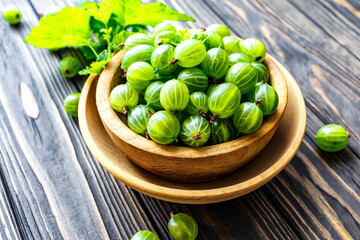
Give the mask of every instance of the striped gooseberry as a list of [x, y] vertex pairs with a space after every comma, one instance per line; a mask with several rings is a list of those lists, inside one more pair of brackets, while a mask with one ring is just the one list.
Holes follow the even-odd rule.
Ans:
[[123, 70], [127, 69], [129, 66], [136, 62], [142, 61], [143, 62], [151, 63], [151, 57], [153, 50], [154, 52], [154, 47], [149, 45], [147, 45], [141, 44], [143, 45], [138, 45], [132, 48], [124, 54], [121, 67]]
[[213, 48], [220, 48], [224, 49], [224, 43], [222, 37], [217, 33], [213, 31], [206, 31], [202, 33], [206, 34], [208, 36], [204, 43], [205, 46], [207, 50], [209, 50]]
[[158, 73], [155, 73], [155, 77], [154, 77], [153, 81], [160, 81], [165, 82], [167, 81], [175, 78], [174, 74], [163, 75]]
[[174, 240], [195, 240], [198, 234], [198, 226], [194, 219], [190, 216], [188, 214], [182, 213], [177, 213], [179, 214], [172, 215], [168, 223], [168, 229], [170, 233], [170, 234]]
[[142, 230], [140, 231], [139, 231], [135, 234], [134, 234], [130, 240], [159, 240], [159, 238], [152, 232], [148, 230]]
[[164, 23], [160, 23], [154, 27], [152, 34], [152, 37], [155, 38], [156, 38], [156, 36], [160, 33], [164, 31], [170, 31], [176, 33], [177, 31], [176, 29], [172, 24], [163, 22]]
[[155, 142], [161, 144], [169, 144], [173, 142], [174, 141], [176, 141], [180, 131], [180, 123], [179, 121], [174, 114], [164, 110], [163, 110], [153, 113], [148, 121], [147, 130], [148, 134], [151, 139]]
[[259, 40], [255, 38], [249, 38], [242, 41], [240, 41], [241, 51], [241, 52], [245, 54], [253, 61], [261, 62], [265, 59], [266, 53], [266, 48], [264, 44]]
[[239, 133], [246, 134], [250, 134], [256, 131], [261, 126], [263, 119], [263, 114], [260, 108], [257, 106], [260, 102], [260, 100], [253, 103], [249, 102], [245, 102], [241, 104], [240, 105], [236, 110], [233, 116], [232, 117], [235, 128], [237, 129]]
[[227, 54], [224, 49], [218, 48], [213, 48], [208, 51], [207, 52], [205, 58], [201, 63], [201, 67], [205, 74], [214, 80], [222, 78], [227, 72], [229, 67], [229, 58]]
[[155, 76], [153, 67], [148, 63], [146, 62], [136, 62], [129, 66], [127, 73], [126, 74], [127, 83], [128, 83], [134, 88], [139, 91], [144, 89], [149, 85], [151, 80], [153, 80]]
[[210, 124], [209, 123], [204, 117], [200, 116], [190, 116], [183, 121], [181, 125], [180, 133], [180, 137], [183, 143], [184, 143], [188, 146], [195, 147], [199, 147], [204, 145], [208, 140], [210, 138], [211, 132]]
[[268, 84], [263, 81], [261, 83], [257, 83], [254, 90], [248, 94], [248, 97], [250, 102], [254, 102], [261, 99], [261, 103], [257, 105], [262, 111], [264, 116], [270, 115], [276, 111], [278, 104], [279, 98], [277, 93], [275, 89]]
[[188, 68], [181, 71], [178, 76], [177, 79], [185, 83], [188, 88], [190, 93], [198, 91], [203, 91], [207, 88], [208, 84], [208, 78], [204, 72], [201, 69], [197, 68]]
[[251, 63], [251, 65], [257, 70], [258, 74], [258, 80], [257, 80], [258, 82], [263, 81], [268, 82], [269, 80], [269, 72], [267, 68], [264, 64], [256, 62]]
[[229, 30], [226, 26], [219, 24], [213, 24], [209, 25], [206, 29], [206, 31], [212, 31], [217, 33], [223, 38], [230, 35], [230, 31]]
[[151, 63], [156, 73], [162, 74], [165, 75], [171, 74], [174, 70], [176, 66], [176, 65], [170, 63], [174, 58], [174, 53], [175, 47], [165, 44], [166, 45], [161, 45], [154, 50], [151, 57]]
[[170, 80], [165, 83], [160, 92], [160, 102], [164, 109], [173, 113], [176, 113], [185, 109], [188, 103], [189, 99], [189, 91], [186, 85], [186, 84], [181, 81], [174, 79], [175, 80]]
[[185, 40], [178, 45], [175, 49], [174, 55], [175, 59], [171, 62], [174, 63], [178, 62], [180, 66], [187, 68], [189, 68], [194, 67], [198, 65], [204, 60], [206, 53], [206, 49], [204, 45], [201, 41], [194, 39], [187, 39], [189, 40]]
[[250, 58], [246, 55], [242, 53], [234, 53], [230, 55], [229, 56], [229, 65], [231, 66], [235, 64], [240, 62], [244, 62], [251, 63], [251, 62]]
[[239, 88], [242, 94], [246, 93], [252, 90], [254, 87], [257, 81], [258, 77], [258, 73], [256, 69], [249, 63], [244, 62], [241, 62], [234, 64], [228, 71], [225, 77], [225, 82], [234, 84], [235, 85]]
[[111, 91], [110, 98], [110, 103], [114, 110], [118, 112], [123, 113], [126, 115], [131, 107], [133, 107], [137, 105], [139, 100], [139, 96], [135, 89], [132, 87], [128, 85], [124, 84], [121, 84], [117, 86]]
[[324, 151], [329, 152], [336, 152], [341, 150], [345, 148], [351, 135], [340, 125], [336, 124], [329, 124], [324, 126], [319, 129], [316, 135], [316, 143], [319, 148]]
[[143, 105], [138, 105], [130, 109], [130, 113], [128, 114], [127, 121], [129, 128], [136, 133], [143, 136], [146, 136], [147, 125], [151, 115], [155, 112], [151, 107]]
[[200, 115], [205, 116], [209, 109], [208, 106], [208, 97], [205, 93], [201, 92], [195, 92], [190, 95], [189, 102], [186, 108], [186, 111], [191, 115]]
[[224, 46], [224, 48], [227, 54], [230, 55], [234, 53], [240, 53], [241, 51], [239, 42], [241, 41], [237, 38], [232, 36], [227, 36], [223, 38]]
[[212, 144], [218, 144], [230, 141], [235, 139], [235, 129], [232, 124], [229, 118], [225, 119], [220, 119], [220, 118], [213, 121], [215, 122], [211, 124], [211, 136], [209, 142]]
[[148, 45], [153, 46], [153, 39], [149, 36], [146, 34], [142, 33], [138, 33], [133, 35], [132, 35], [127, 38], [124, 44], [125, 46], [125, 50], [127, 51], [136, 46], [141, 45]]
[[156, 81], [152, 83], [146, 88], [146, 89], [144, 93], [144, 98], [147, 104], [147, 106], [151, 107], [154, 109], [158, 110], [163, 109], [163, 108], [160, 102], [160, 92], [164, 84], [164, 83], [160, 81]]

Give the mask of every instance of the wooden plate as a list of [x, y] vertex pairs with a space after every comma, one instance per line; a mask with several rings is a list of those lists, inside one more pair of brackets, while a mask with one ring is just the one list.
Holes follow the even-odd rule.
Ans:
[[130, 187], [149, 196], [168, 201], [180, 203], [195, 204], [199, 204], [220, 202], [238, 197], [248, 193], [258, 188], [268, 182], [280, 172], [291, 160], [300, 146], [305, 132], [306, 120], [306, 112], [303, 97], [300, 90], [295, 81], [285, 68], [277, 62], [285, 75], [288, 88], [288, 102], [287, 107], [278, 129], [269, 143], [260, 154], [247, 164], [231, 174], [213, 181], [200, 183], [179, 183], [163, 179], [139, 167], [130, 161], [113, 143], [103, 126], [97, 111], [95, 96], [98, 77], [97, 75], [91, 75], [84, 86], [81, 95], [79, 106], [79, 117], [80, 129], [84, 139], [88, 147], [100, 164], [118, 179]]

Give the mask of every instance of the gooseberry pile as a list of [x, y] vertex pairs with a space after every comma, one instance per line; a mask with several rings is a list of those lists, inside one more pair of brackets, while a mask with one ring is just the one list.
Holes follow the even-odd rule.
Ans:
[[233, 140], [241, 134], [250, 134], [258, 130], [262, 123], [264, 117], [272, 114], [276, 111], [278, 104], [278, 95], [275, 89], [269, 85], [269, 72], [266, 66], [261, 63], [266, 57], [266, 49], [263, 43], [257, 39], [251, 38], [240, 40], [231, 36], [228, 27], [218, 24], [214, 24], [199, 32], [188, 32], [187, 29], [178, 31], [170, 23], [161, 23], [154, 28], [152, 37], [141, 33], [133, 35], [127, 39], [124, 45], [126, 50], [121, 67], [124, 71], [126, 82], [115, 87], [110, 94], [110, 103], [115, 111], [127, 115], [128, 125], [134, 132], [148, 138], [160, 144], [179, 144], [195, 147], [218, 144]]

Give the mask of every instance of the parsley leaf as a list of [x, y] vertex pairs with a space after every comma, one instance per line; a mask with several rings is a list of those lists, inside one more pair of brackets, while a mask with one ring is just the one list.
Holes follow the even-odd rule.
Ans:
[[34, 27], [30, 33], [24, 41], [36, 47], [41, 48], [46, 48], [52, 50], [56, 50], [60, 48], [67, 47], [79, 47], [89, 45], [89, 40], [91, 33], [90, 25], [89, 24], [90, 16], [82, 9], [78, 7], [70, 7], [63, 9], [56, 14], [41, 18], [38, 26]]

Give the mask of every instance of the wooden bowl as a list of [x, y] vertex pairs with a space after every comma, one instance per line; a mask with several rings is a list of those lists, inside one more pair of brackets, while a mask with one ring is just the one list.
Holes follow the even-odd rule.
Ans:
[[130, 187], [140, 192], [156, 198], [177, 203], [198, 204], [212, 203], [224, 201], [238, 197], [248, 193], [258, 188], [268, 182], [280, 172], [291, 160], [300, 146], [305, 132], [306, 120], [306, 114], [304, 101], [300, 90], [296, 83], [289, 73], [280, 65], [278, 65], [285, 76], [288, 88], [289, 95], [287, 108], [277, 130], [268, 145], [252, 160], [237, 170], [221, 178], [211, 181], [200, 183], [184, 183], [167, 180], [159, 177], [136, 165], [121, 152], [118, 149], [108, 135], [102, 123], [96, 106], [95, 97], [98, 75], [93, 74], [89, 77], [82, 90], [79, 105], [79, 123], [81, 132], [85, 142], [89, 149], [100, 164], [115, 177]]
[[278, 127], [286, 107], [287, 103], [287, 87], [285, 78], [272, 57], [267, 55], [264, 61], [270, 72], [270, 83], [276, 90], [279, 96], [279, 104], [275, 113], [265, 118], [263, 124], [255, 133], [243, 136], [232, 141], [221, 144], [196, 148], [178, 146], [160, 145], [133, 132], [127, 125], [126, 118], [112, 109], [109, 98], [111, 90], [116, 86], [121, 83], [123, 72], [120, 67], [125, 50], [115, 55], [107, 67], [101, 74], [97, 85], [96, 98], [96, 103], [101, 120], [108, 134], [115, 144], [128, 158], [141, 167], [161, 177], [175, 181], [186, 182], [200, 182], [212, 180], [230, 173], [234, 171], [256, 156], [268, 143]]

